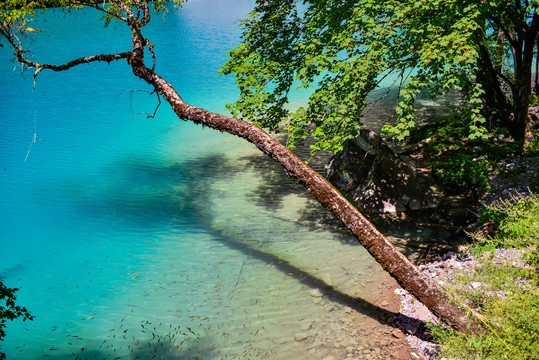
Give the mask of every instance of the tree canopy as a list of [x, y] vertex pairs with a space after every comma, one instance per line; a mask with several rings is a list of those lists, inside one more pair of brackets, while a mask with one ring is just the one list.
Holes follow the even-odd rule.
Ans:
[[[539, 26], [536, 1], [506, 0], [419, 0], [407, 1], [385, 0], [336, 1], [320, 0], [284, 0], [280, 1], [260, 1], [243, 24], [244, 32], [241, 44], [230, 52], [230, 59], [222, 69], [223, 74], [234, 74], [240, 91], [240, 98], [229, 106], [235, 115], [271, 129], [283, 126], [290, 131], [292, 144], [311, 136], [316, 140], [313, 151], [324, 149], [340, 150], [344, 139], [356, 137], [361, 126], [362, 114], [369, 100], [368, 95], [381, 86], [382, 80], [391, 78], [400, 95], [395, 109], [396, 123], [385, 127], [385, 132], [403, 139], [415, 124], [414, 105], [419, 93], [423, 91], [432, 97], [438, 97], [456, 89], [461, 95], [464, 117], [469, 122], [470, 138], [485, 137], [489, 128], [498, 125], [504, 126], [515, 139], [523, 139], [528, 125], [527, 109], [530, 96], [533, 54]], [[313, 91], [307, 107], [292, 112], [284, 108], [290, 93], [297, 88], [309, 88]]]

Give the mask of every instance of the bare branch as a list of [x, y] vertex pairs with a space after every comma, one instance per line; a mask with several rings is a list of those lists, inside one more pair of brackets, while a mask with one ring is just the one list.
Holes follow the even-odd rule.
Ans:
[[[403, 81], [404, 75], [407, 69], [403, 68], [404, 69], [401, 69], [400, 73], [394, 80], [384, 93], [383, 95], [377, 98], [368, 104], [371, 108], [371, 109], [375, 106], [381, 101], [388, 96], [388, 95], [394, 87], [396, 83], [400, 80], [399, 90], [399, 94], [400, 92], [401, 86]], [[384, 79], [388, 76], [392, 74], [393, 74], [392, 70], [391, 72], [389, 72], [378, 81], [376, 85], [378, 88], [378, 86], [382, 81]], [[366, 114], [369, 110], [365, 110]], [[409, 73], [408, 76], [410, 75]]]
[[144, 16], [142, 20], [141, 21], [143, 26], [147, 24], [150, 20], [150, 9], [149, 4], [147, 0], [143, 0], [143, 4]]
[[156, 61], [156, 57], [154, 51], [154, 45], [149, 42], [149, 40], [145, 39], [146, 41], [146, 45], [150, 51], [152, 56], [153, 63], [152, 67], [152, 71], [155, 71]]
[[152, 93], [155, 93], [157, 97], [158, 101], [158, 103], [152, 115], [148, 114], [147, 113], [147, 118], [155, 118], [157, 111], [161, 104], [161, 101], [159, 93], [156, 88]]
[[49, 69], [55, 71], [64, 71], [81, 64], [86, 64], [92, 62], [101, 61], [109, 63], [112, 61], [118, 60], [125, 59], [129, 60], [133, 54], [129, 51], [121, 53], [109, 54], [101, 54], [78, 58], [68, 62], [68, 63], [62, 65], [42, 64], [30, 61], [22, 56], [22, 51], [17, 54], [18, 61], [36, 69], [34, 74], [34, 78], [44, 69]]
[[16, 56], [18, 62], [23, 65], [36, 69], [33, 76], [34, 78], [34, 88], [35, 86], [35, 80], [40, 72], [45, 69], [52, 70], [58, 72], [67, 70], [78, 65], [101, 61], [109, 63], [117, 60], [126, 59], [129, 63], [132, 58], [132, 52], [128, 51], [120, 53], [108, 54], [100, 54], [78, 58], [61, 65], [45, 64], [40, 64], [25, 57], [25, 55], [28, 51], [23, 48], [22, 43], [17, 35], [17, 31], [13, 32], [10, 32], [10, 28], [4, 25], [0, 26], [0, 36], [5, 38], [12, 48]]

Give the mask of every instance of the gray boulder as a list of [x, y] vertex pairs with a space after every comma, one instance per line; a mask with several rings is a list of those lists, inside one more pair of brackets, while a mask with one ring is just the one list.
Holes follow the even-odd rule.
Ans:
[[345, 141], [343, 150], [332, 157], [326, 167], [326, 176], [332, 183], [352, 196], [360, 211], [371, 213], [390, 213], [399, 211], [432, 209], [437, 207], [439, 203], [435, 192], [425, 177], [418, 173], [395, 153], [383, 140], [378, 134], [364, 128], [356, 139]]

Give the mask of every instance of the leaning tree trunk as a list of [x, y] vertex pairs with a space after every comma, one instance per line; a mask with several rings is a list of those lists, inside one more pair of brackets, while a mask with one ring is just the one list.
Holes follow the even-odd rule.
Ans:
[[183, 119], [240, 137], [252, 143], [262, 151], [283, 166], [288, 175], [298, 180], [324, 207], [332, 212], [355, 236], [359, 241], [376, 260], [401, 286], [412, 294], [444, 322], [457, 330], [465, 332], [478, 332], [480, 327], [478, 317], [468, 308], [458, 306], [451, 295], [431, 278], [422, 273], [400, 252], [352, 205], [323, 177], [307, 165], [286, 147], [258, 127], [245, 121], [210, 112], [187, 104], [171, 85], [144, 64], [143, 46], [145, 42], [138, 29], [133, 28], [133, 55], [130, 61], [134, 74], [153, 86], [166, 100], [180, 119]]

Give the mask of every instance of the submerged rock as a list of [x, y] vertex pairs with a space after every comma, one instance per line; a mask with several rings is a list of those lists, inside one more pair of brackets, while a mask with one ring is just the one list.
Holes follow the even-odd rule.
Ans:
[[334, 155], [326, 166], [327, 178], [335, 185], [350, 194], [357, 203], [358, 208], [362, 211], [372, 213], [387, 213], [410, 210], [420, 210], [436, 208], [439, 204], [436, 194], [426, 178], [417, 172], [397, 155], [382, 139], [378, 134], [363, 128], [359, 137], [345, 142], [342, 151]]

